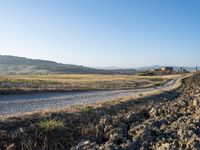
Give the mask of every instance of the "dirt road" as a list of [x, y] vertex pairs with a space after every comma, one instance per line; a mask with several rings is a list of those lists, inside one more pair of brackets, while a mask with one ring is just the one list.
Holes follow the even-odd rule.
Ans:
[[50, 109], [48, 108], [54, 109], [61, 108], [78, 104], [83, 104], [100, 101], [104, 101], [112, 99], [119, 98], [127, 96], [132, 96], [140, 94], [144, 94], [158, 90], [170, 90], [174, 88], [178, 84], [179, 80], [184, 77], [178, 77], [180, 78], [173, 79], [168, 82], [165, 84], [160, 86], [149, 88], [140, 89], [126, 90], [121, 90], [99, 91], [93, 91], [81, 92], [49, 93], [35, 93], [31, 94], [9, 95], [1, 95], [0, 98], [0, 115], [12, 115], [19, 114], [25, 112], [30, 112], [39, 110], [44, 109]]

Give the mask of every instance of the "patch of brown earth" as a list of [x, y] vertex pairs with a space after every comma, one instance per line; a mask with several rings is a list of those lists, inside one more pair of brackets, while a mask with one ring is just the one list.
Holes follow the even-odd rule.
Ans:
[[191, 149], [200, 149], [200, 76], [193, 76], [185, 81], [186, 86], [179, 90], [181, 94], [179, 97], [173, 100], [168, 100], [157, 103], [143, 110], [137, 111], [131, 110], [126, 113], [122, 113], [119, 115], [106, 115], [100, 118], [98, 123], [95, 127], [95, 139], [91, 140], [91, 139], [85, 137], [73, 147], [72, 146], [71, 150], [80, 149], [99, 149], [103, 150], [108, 149], [120, 149], [128, 150], [141, 149], [158, 149], [162, 150]]

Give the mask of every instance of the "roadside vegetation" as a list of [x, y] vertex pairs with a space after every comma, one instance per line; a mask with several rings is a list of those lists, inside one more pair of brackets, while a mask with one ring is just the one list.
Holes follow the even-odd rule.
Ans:
[[154, 86], [158, 83], [163, 83], [170, 79], [174, 77], [175, 76], [155, 76], [151, 77], [145, 76], [146, 77], [141, 76], [131, 75], [97, 75], [99, 74], [93, 75], [92, 74], [86, 75], [77, 75], [71, 74], [73, 75], [4, 75], [0, 76], [0, 93], [10, 93], [20, 92], [43, 91], [61, 91], [94, 90], [104, 90], [123, 89], [127, 89], [140, 88]]
[[47, 131], [61, 130], [65, 128], [65, 125], [63, 121], [54, 119], [46, 119], [44, 120], [43, 120], [39, 123], [39, 127], [44, 130]]
[[159, 86], [163, 83], [160, 82], [158, 82], [153, 85], [155, 86]]

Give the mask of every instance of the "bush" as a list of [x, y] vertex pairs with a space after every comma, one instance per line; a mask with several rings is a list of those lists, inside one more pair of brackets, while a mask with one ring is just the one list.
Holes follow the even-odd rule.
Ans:
[[88, 106], [86, 106], [85, 108], [84, 106], [83, 112], [88, 113], [90, 113], [92, 111], [92, 107]]
[[161, 84], [161, 82], [158, 82], [153, 85], [155, 86], [160, 86]]

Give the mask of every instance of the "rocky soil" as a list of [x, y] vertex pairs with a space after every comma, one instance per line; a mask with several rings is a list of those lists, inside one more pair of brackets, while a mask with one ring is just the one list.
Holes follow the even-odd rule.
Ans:
[[98, 123], [94, 126], [95, 130], [94, 135], [90, 135], [86, 137], [81, 137], [77, 142], [71, 149], [72, 150], [92, 149], [95, 150], [99, 149], [102, 150], [126, 150], [149, 149], [165, 150], [188, 149], [186, 150], [195, 149], [200, 149], [200, 76], [196, 75], [186, 80], [183, 87], [178, 90], [181, 94], [176, 98], [171, 100], [167, 99], [163, 99], [161, 102], [155, 103], [146, 108], [142, 109], [138, 111], [132, 110], [115, 115], [105, 115], [100, 118]]

